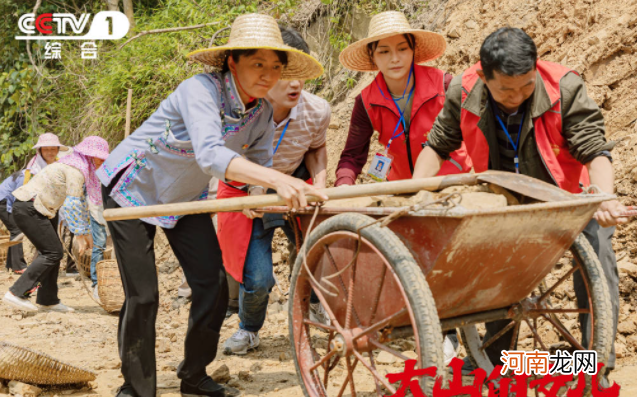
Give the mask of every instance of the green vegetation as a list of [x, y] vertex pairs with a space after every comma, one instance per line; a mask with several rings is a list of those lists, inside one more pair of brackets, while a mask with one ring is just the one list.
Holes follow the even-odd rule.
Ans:
[[[72, 146], [88, 135], [98, 135], [108, 139], [113, 148], [124, 136], [127, 89], [133, 89], [133, 99], [131, 131], [139, 126], [181, 81], [204, 70], [201, 65], [188, 63], [186, 54], [194, 50], [207, 47], [214, 33], [221, 28], [228, 27], [237, 16], [249, 12], [263, 12], [290, 21], [304, 3], [299, 0], [134, 0], [135, 27], [126, 38], [117, 42], [96, 42], [99, 51], [97, 60], [81, 59], [81, 41], [61, 41], [61, 60], [44, 60], [46, 41], [30, 41], [32, 62], [27, 54], [27, 42], [13, 39], [18, 33], [18, 17], [32, 12], [35, 1], [3, 0], [0, 4], [0, 145], [0, 175], [5, 176], [24, 165], [33, 154], [31, 148], [41, 133], [50, 132], [58, 134], [63, 142]], [[330, 44], [318, 54], [329, 74], [309, 82], [306, 87], [313, 91], [321, 90], [339, 68], [337, 54], [351, 42], [352, 12], [358, 6], [371, 14], [385, 8], [385, 3], [377, 0], [323, 0], [316, 14], [320, 18], [327, 15], [326, 37], [320, 40]], [[94, 14], [107, 9], [107, 0], [90, 0], [85, 2], [45, 0], [36, 13], [68, 12], [77, 15], [84, 13]], [[202, 28], [175, 32], [144, 35], [123, 46], [124, 42], [142, 31], [188, 26], [215, 23]], [[349, 74], [338, 89], [351, 88], [356, 82]], [[294, 22], [301, 30], [311, 22]], [[326, 90], [326, 98], [331, 99], [339, 96]], [[217, 38], [216, 44], [223, 44], [226, 38]]]

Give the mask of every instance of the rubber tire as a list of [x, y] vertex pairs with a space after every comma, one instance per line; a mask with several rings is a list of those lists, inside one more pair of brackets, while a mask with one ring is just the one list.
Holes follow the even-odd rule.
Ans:
[[[569, 249], [584, 269], [582, 276], [588, 284], [592, 297], [594, 320], [594, 336], [592, 349], [598, 352], [598, 362], [607, 363], [613, 341], [613, 320], [611, 299], [606, 278], [601, 264], [593, 248], [584, 235], [580, 234]], [[493, 370], [493, 366], [489, 361], [489, 366], [481, 365], [487, 356], [483, 351], [479, 356], [472, 354], [482, 345], [467, 345], [467, 341], [471, 341], [473, 332], [477, 333], [474, 324], [461, 328], [461, 338], [469, 359], [474, 367], [479, 367], [485, 369], [488, 375]], [[591, 395], [590, 387], [586, 387], [585, 396], [587, 397]]]
[[[424, 368], [435, 366], [439, 369], [439, 375], [444, 372], [442, 345], [443, 344], [441, 328], [434, 300], [424, 275], [410, 252], [400, 239], [387, 227], [381, 227], [377, 223], [362, 230], [361, 235], [377, 248], [385, 257], [400, 281], [405, 291], [410, 305], [414, 313], [421, 349], [421, 358]], [[331, 233], [341, 231], [347, 231], [355, 233], [362, 227], [373, 223], [375, 219], [362, 214], [350, 213], [336, 215], [319, 224], [306, 239], [300, 253], [305, 249], [305, 244], [311, 247], [324, 236]], [[302, 268], [303, 255], [299, 254], [296, 260], [291, 280], [289, 306], [288, 310], [290, 339], [292, 347], [295, 366], [304, 395], [310, 397], [300, 373], [292, 325], [293, 306], [295, 289], [299, 274]], [[434, 383], [434, 378], [427, 377], [425, 384], [420, 385], [427, 395], [431, 395]]]

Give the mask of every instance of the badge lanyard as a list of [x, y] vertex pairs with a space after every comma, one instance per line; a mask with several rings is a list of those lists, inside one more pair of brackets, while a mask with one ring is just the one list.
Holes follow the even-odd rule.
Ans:
[[497, 113], [497, 109], [494, 108], [494, 111], [496, 118], [514, 149], [514, 162], [516, 173], [519, 174], [519, 166], [518, 149], [520, 140], [521, 132], [524, 120], [525, 113], [522, 114], [522, 118], [520, 122], [518, 134], [516, 143], [514, 143], [505, 125]]
[[[387, 145], [385, 152], [389, 154], [389, 149], [391, 144], [393, 140], [403, 135], [407, 129], [406, 124], [404, 117], [404, 112], [409, 103], [409, 101], [415, 90], [415, 82], [408, 95], [405, 105], [405, 109], [401, 110], [396, 99], [390, 95], [391, 98], [396, 107], [400, 117], [397, 123], [390, 139]], [[402, 96], [397, 100], [400, 100], [404, 98], [412, 76], [414, 72], [414, 66], [412, 62], [412, 64], [407, 83]], [[403, 125], [403, 129], [400, 133], [396, 134], [398, 129], [401, 124]], [[381, 94], [385, 99], [389, 98], [385, 97], [381, 89], [379, 88]]]
[[291, 119], [288, 119], [288, 120], [277, 143], [276, 147], [275, 147], [273, 155], [277, 153], [278, 148], [281, 143], [290, 123]]
[[[385, 181], [394, 157], [389, 154], [390, 146], [393, 140], [399, 137], [405, 133], [407, 129], [404, 114], [404, 110], [401, 110], [396, 99], [395, 100], [392, 95], [392, 100], [396, 107], [400, 116], [399, 119], [384, 151], [376, 154], [373, 159], [368, 172], [369, 176], [378, 181]], [[407, 83], [402, 96], [402, 97], [397, 100], [402, 100], [405, 96], [414, 71], [413, 62], [412, 64]], [[407, 107], [412, 96], [415, 90], [415, 82], [409, 93], [406, 101], [405, 108]], [[402, 123], [403, 127], [403, 130], [397, 134], [397, 130]], [[386, 99], [387, 99], [380, 88], [379, 86], [378, 88], [381, 94]]]

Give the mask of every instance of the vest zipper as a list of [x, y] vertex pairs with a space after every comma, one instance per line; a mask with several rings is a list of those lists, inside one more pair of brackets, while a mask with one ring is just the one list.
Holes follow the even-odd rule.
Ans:
[[412, 156], [410, 141], [409, 133], [409, 129], [406, 129], [405, 132], [406, 146], [410, 171], [410, 172], [413, 177], [414, 170], [414, 166]]
[[549, 168], [546, 164], [538, 145], [537, 144], [537, 134], [535, 129], [533, 125], [533, 132], [536, 142], [536, 148], [538, 152], [540, 158], [544, 166], [552, 180], [557, 187], [561, 187], [559, 185], [552, 174]]

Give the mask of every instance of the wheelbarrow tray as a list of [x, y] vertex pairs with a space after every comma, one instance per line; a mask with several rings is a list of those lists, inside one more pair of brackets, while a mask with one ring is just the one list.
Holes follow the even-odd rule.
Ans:
[[[387, 225], [408, 247], [425, 275], [435, 301], [440, 320], [509, 307], [528, 296], [548, 274], [588, 223], [601, 202], [608, 200], [608, 195], [573, 195], [573, 199], [568, 201], [529, 204], [479, 210], [468, 210], [458, 206], [449, 210], [424, 210], [408, 213]], [[314, 226], [337, 213], [356, 212], [379, 218], [399, 210], [399, 208], [321, 208]], [[368, 267], [370, 271], [357, 271], [356, 284], [377, 285], [380, 278], [373, 266], [377, 252], [360, 252], [357, 266]], [[397, 312], [402, 304], [399, 299], [392, 299], [391, 287], [382, 295], [378, 308], [377, 319]], [[331, 255], [352, 255], [356, 248], [356, 236], [352, 233], [352, 238], [330, 246]], [[365, 292], [357, 290], [354, 305], [362, 318], [371, 308], [373, 297]], [[345, 314], [345, 296], [327, 297], [339, 318]], [[301, 231], [306, 232], [313, 214], [313, 209], [299, 211]], [[334, 273], [324, 261], [313, 272], [317, 279]], [[348, 286], [350, 272], [343, 272], [341, 282]], [[265, 212], [279, 212], [272, 207]]]

